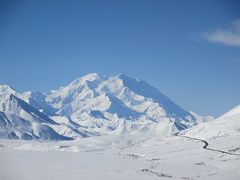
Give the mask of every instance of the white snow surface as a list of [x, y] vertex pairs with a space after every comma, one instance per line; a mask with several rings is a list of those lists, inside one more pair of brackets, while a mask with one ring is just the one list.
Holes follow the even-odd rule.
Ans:
[[[102, 180], [120, 180], [124, 179], [139, 180], [158, 180], [173, 179], [180, 180], [184, 179], [197, 180], [224, 180], [229, 179], [234, 180], [238, 180], [240, 176], [240, 156], [224, 154], [219, 152], [210, 151], [202, 148], [203, 144], [201, 142], [183, 138], [171, 136], [167, 137], [148, 135], [137, 135], [130, 134], [126, 135], [97, 136], [69, 141], [48, 142], [13, 140], [0, 140], [0, 178], [6, 180], [67, 180], [82, 179], [93, 180], [97, 179]], [[240, 153], [239, 136], [227, 136], [209, 140], [210, 147], [236, 153]]]
[[198, 138], [203, 139], [213, 139], [219, 137], [227, 136], [240, 135], [240, 105], [239, 105], [234, 108], [230, 110], [221, 116], [216, 119], [212, 121], [203, 123], [193, 127], [184, 131], [184, 134], [189, 136]]

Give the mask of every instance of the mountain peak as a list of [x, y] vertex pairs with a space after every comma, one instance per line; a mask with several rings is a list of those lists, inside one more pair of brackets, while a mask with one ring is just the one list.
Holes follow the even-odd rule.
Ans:
[[80, 78], [84, 80], [92, 81], [100, 77], [100, 75], [96, 73], [90, 73], [82, 77]]
[[31, 97], [44, 96], [43, 94], [38, 91], [27, 91], [22, 94], [23, 96], [28, 98]]
[[236, 106], [222, 115], [220, 118], [224, 118], [222, 117], [226, 118], [225, 117], [233, 116], [237, 114], [240, 114], [240, 105], [238, 105]]
[[137, 81], [137, 82], [141, 81], [141, 80], [137, 78], [133, 78], [125, 74], [121, 73], [116, 76], [116, 77], [121, 79], [124, 80], [128, 80]]
[[75, 79], [71, 84], [85, 83], [87, 81], [94, 81], [98, 79], [101, 79], [101, 76], [99, 74], [95, 73], [90, 73], [82, 77]]
[[8, 93], [12, 93], [17, 92], [15, 90], [8, 85], [4, 84], [0, 84], [0, 92], [1, 94], [5, 93], [3, 94]]

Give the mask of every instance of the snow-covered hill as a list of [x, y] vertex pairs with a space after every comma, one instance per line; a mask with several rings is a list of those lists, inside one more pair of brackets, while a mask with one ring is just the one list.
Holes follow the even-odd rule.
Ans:
[[143, 133], [169, 134], [177, 131], [186, 129], [206, 120], [205, 118], [183, 109], [153, 87], [144, 81], [138, 79], [134, 79], [122, 74], [115, 76], [101, 76], [95, 73], [93, 73], [77, 79], [68, 85], [52, 91], [48, 93], [32, 92], [31, 91], [20, 94], [13, 89], [6, 85], [0, 85], [0, 111], [16, 116], [24, 120], [35, 123], [46, 124], [62, 136], [66, 136], [72, 138], [111, 134], [138, 133]]
[[226, 136], [240, 135], [240, 105], [237, 106], [224, 114], [218, 118], [212, 121], [203, 123], [189, 129], [185, 131], [185, 134], [189, 136], [198, 138], [203, 139], [209, 139]]

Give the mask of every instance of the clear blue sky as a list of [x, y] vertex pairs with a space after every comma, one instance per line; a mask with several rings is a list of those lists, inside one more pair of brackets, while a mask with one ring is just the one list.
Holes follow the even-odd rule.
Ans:
[[36, 90], [43, 92], [68, 84], [76, 78], [92, 72], [96, 72], [103, 75], [124, 73], [132, 77], [137, 77], [147, 81], [184, 108], [194, 111], [200, 114], [217, 116], [236, 105], [240, 103], [240, 53], [239, 38], [240, 1], [223, 0], [212, 0], [206, 1], [200, 0], [178, 1], [168, 0], [164, 1], [158, 0], [131, 0], [93, 1], [89, 0], [83, 1], [63, 0], [58, 1], [48, 0], [44, 1], [0, 0], [0, 83], [8, 84], [21, 92], [28, 90]]

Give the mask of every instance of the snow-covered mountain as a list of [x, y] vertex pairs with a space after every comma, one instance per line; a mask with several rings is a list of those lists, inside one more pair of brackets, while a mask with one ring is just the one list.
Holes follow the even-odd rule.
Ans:
[[[39, 105], [44, 104], [40, 109], [47, 108], [46, 104], [51, 107], [46, 110], [61, 116], [65, 116], [86, 131], [96, 134], [118, 134], [137, 131], [159, 131], [159, 125], [168, 127], [168, 132], [185, 129], [194, 125], [201, 121], [202, 117], [193, 114], [183, 109], [146, 82], [138, 79], [134, 79], [122, 74], [115, 76], [101, 76], [95, 73], [93, 73], [77, 79], [65, 87], [62, 87], [45, 94], [28, 93], [28, 99], [34, 99]], [[29, 102], [32, 106], [33, 105], [30, 100]]]
[[32, 92], [31, 91], [21, 94], [8, 86], [4, 85], [0, 85], [0, 100], [1, 104], [0, 111], [7, 117], [11, 119], [8, 115], [15, 116], [32, 123], [44, 124], [55, 131], [60, 135], [73, 138], [107, 134], [117, 134], [141, 132], [147, 132], [161, 134], [168, 134], [177, 131], [186, 129], [206, 120], [205, 118], [183, 109], [153, 87], [144, 81], [138, 79], [134, 79], [122, 74], [115, 76], [101, 76], [95, 73], [93, 73], [77, 79], [68, 85], [52, 91], [48, 93]]
[[33, 107], [23, 100], [18, 97], [23, 97], [13, 89], [6, 85], [1, 85], [0, 88], [0, 138], [21, 139], [36, 139], [59, 140], [66, 140], [70, 138], [62, 136], [55, 132], [49, 125], [57, 125], [59, 124], [49, 118], [46, 114], [42, 113]]
[[240, 105], [239, 105], [234, 108], [230, 110], [221, 116], [212, 121], [203, 123], [193, 127], [185, 131], [185, 134], [189, 136], [198, 138], [203, 139], [209, 139], [226, 136], [240, 135]]

